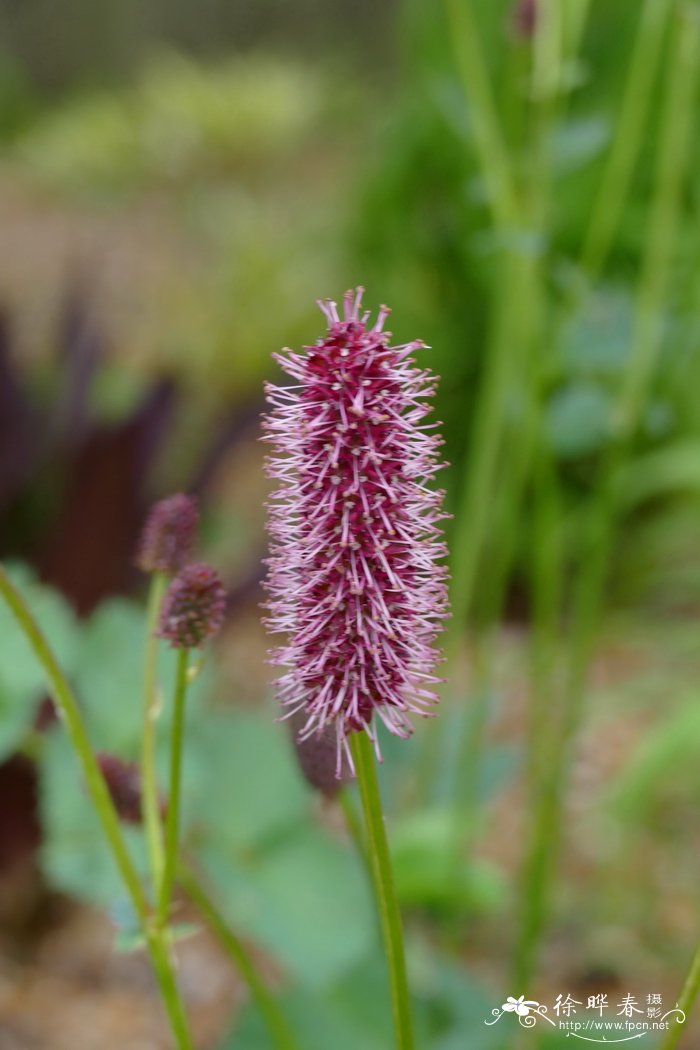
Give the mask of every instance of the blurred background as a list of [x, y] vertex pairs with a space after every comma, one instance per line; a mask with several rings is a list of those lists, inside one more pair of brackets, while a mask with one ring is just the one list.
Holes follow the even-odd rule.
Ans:
[[[265, 493], [259, 430], [263, 378], [279, 379], [272, 351], [315, 341], [323, 331], [315, 300], [364, 284], [368, 307], [389, 303], [397, 342], [419, 337], [432, 347], [423, 360], [441, 376], [436, 417], [444, 423], [453, 605], [442, 713], [407, 744], [386, 740], [383, 778], [422, 1046], [444, 1050], [561, 1045], [565, 1036], [483, 1024], [508, 994], [545, 1001], [607, 993], [613, 1017], [624, 994], [673, 1005], [699, 933], [700, 665], [700, 184], [697, 180], [700, 14], [691, 0], [427, 0], [224, 3], [2, 0], [0, 23], [0, 550], [34, 596], [72, 675], [98, 748], [138, 756], [139, 673], [123, 656], [140, 651], [144, 589], [132, 558], [149, 503], [176, 490], [196, 494], [202, 511], [204, 553], [224, 574], [231, 600], [217, 668], [200, 683], [188, 748], [188, 844], [289, 1008], [304, 1047], [384, 1049], [390, 1042], [383, 970], [361, 866], [353, 856], [339, 807], [306, 786], [272, 701], [260, 613]], [[129, 916], [92, 824], [76, 770], [31, 666], [4, 617], [0, 685], [0, 1044], [3, 1050], [167, 1047], [145, 960], [129, 949]], [[203, 932], [181, 941], [181, 974], [201, 1050], [268, 1046], [235, 975]]]

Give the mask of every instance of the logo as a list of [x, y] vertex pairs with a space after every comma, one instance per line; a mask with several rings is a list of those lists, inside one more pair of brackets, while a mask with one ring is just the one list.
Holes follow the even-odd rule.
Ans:
[[587, 996], [586, 1006], [568, 993], [558, 995], [550, 1010], [547, 1004], [527, 999], [522, 995], [517, 998], [509, 996], [501, 1006], [492, 1010], [492, 1020], [484, 1020], [485, 1025], [494, 1025], [506, 1014], [514, 1014], [523, 1028], [534, 1028], [540, 1020], [557, 1029], [565, 1031], [568, 1036], [585, 1042], [603, 1044], [623, 1043], [641, 1039], [648, 1034], [669, 1031], [673, 1024], [683, 1024], [686, 1019], [685, 1013], [677, 1006], [664, 1012], [660, 993], [650, 993], [640, 999], [628, 992], [617, 1004], [609, 1004], [607, 992]]

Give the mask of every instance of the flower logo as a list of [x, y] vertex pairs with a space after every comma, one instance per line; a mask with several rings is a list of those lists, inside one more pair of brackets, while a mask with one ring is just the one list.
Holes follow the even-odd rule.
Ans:
[[502, 1005], [501, 1009], [505, 1012], [512, 1012], [521, 1017], [529, 1015], [531, 1009], [539, 1006], [539, 1002], [526, 1000], [523, 994], [517, 999], [511, 996], [507, 996], [507, 1001]]

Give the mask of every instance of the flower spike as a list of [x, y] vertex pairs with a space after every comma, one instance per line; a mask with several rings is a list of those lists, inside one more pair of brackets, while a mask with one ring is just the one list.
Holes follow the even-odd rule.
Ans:
[[269, 594], [267, 627], [288, 637], [273, 655], [273, 662], [286, 668], [278, 682], [278, 694], [287, 715], [302, 713], [300, 739], [335, 729], [338, 775], [344, 753], [352, 766], [347, 735], [367, 731], [379, 754], [374, 722], [375, 714], [399, 738], [412, 733], [411, 714], [429, 714], [437, 698], [432, 686], [441, 680], [434, 674], [439, 657], [433, 645], [447, 612], [446, 571], [440, 560], [447, 554], [439, 526], [443, 493], [429, 487], [438, 469], [437, 453], [442, 441], [423, 420], [432, 409], [425, 401], [434, 393], [435, 376], [417, 367], [412, 353], [424, 346], [420, 341], [390, 347], [390, 334], [382, 330], [389, 309], [382, 307], [373, 328], [361, 312], [362, 288], [344, 295], [342, 320], [334, 301], [319, 302], [328, 324], [327, 336], [301, 354], [288, 350], [275, 358], [297, 384], [289, 387], [265, 386], [271, 410], [263, 423], [264, 437], [274, 446], [267, 460], [267, 473], [280, 483], [269, 503], [268, 527], [272, 538], [267, 585]]

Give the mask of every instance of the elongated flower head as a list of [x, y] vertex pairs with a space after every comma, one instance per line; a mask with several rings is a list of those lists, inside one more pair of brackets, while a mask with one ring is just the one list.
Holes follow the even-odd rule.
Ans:
[[215, 570], [205, 563], [194, 563], [185, 567], [170, 583], [162, 605], [157, 635], [170, 641], [173, 648], [194, 648], [203, 645], [206, 640], [218, 633], [223, 623], [226, 600], [225, 590]]
[[269, 504], [269, 529], [272, 539], [267, 586], [270, 594], [268, 628], [288, 636], [272, 660], [286, 668], [277, 686], [286, 713], [304, 712], [300, 738], [324, 732], [330, 724], [335, 730], [338, 774], [350, 732], [365, 730], [375, 742], [374, 714], [395, 734], [404, 738], [411, 733], [411, 713], [428, 714], [436, 698], [433, 688], [438, 657], [433, 645], [446, 611], [446, 571], [439, 561], [447, 553], [439, 533], [442, 493], [428, 487], [438, 468], [437, 451], [442, 442], [425, 421], [436, 377], [417, 367], [412, 355], [423, 343], [391, 346], [383, 325], [389, 311], [383, 306], [373, 326], [361, 311], [362, 288], [346, 294], [342, 320], [333, 301], [320, 304], [328, 324], [327, 336], [300, 354], [288, 350], [276, 359], [296, 383], [288, 387], [267, 386], [266, 394], [272, 409], [264, 423], [265, 436], [275, 447], [267, 462], [268, 473], [280, 483]]
[[160, 572], [174, 575], [191, 560], [195, 544], [198, 519], [198, 512], [194, 499], [184, 494], [176, 494], [155, 504], [149, 514], [142, 534], [137, 563], [142, 570], [149, 573]]

